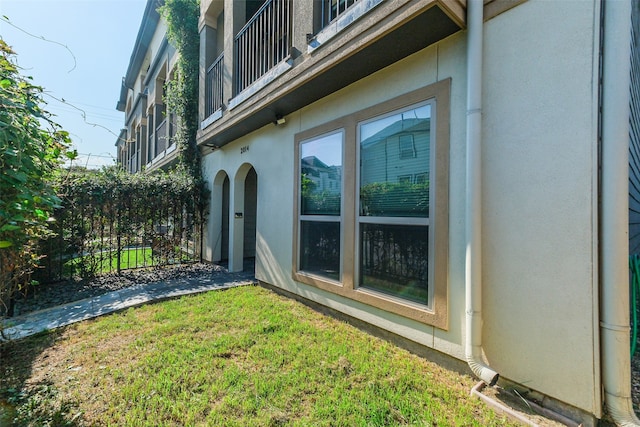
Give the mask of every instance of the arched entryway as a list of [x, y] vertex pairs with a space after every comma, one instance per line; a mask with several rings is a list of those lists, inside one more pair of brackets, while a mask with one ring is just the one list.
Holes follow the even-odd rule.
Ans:
[[257, 215], [258, 177], [256, 172], [252, 165], [245, 163], [239, 167], [233, 180], [230, 192], [230, 203], [231, 211], [229, 227], [230, 242], [229, 247], [229, 271], [243, 271], [254, 267], [256, 248]]
[[228, 261], [229, 257], [229, 229], [230, 207], [229, 203], [230, 197], [230, 181], [226, 173], [222, 188], [222, 200], [220, 205], [221, 219], [221, 229], [220, 233], [221, 249], [221, 260]]
[[227, 261], [229, 258], [229, 231], [230, 209], [230, 180], [226, 172], [222, 170], [216, 174], [213, 183], [211, 197], [211, 204], [209, 224], [209, 236], [210, 260], [216, 262]]
[[255, 258], [256, 252], [256, 236], [257, 214], [257, 175], [254, 168], [251, 168], [248, 172], [245, 181], [244, 210], [244, 235], [243, 254], [244, 258]]

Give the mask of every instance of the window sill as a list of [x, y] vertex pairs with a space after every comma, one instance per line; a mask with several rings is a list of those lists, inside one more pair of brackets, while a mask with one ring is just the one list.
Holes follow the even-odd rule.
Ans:
[[328, 278], [323, 277], [302, 271], [295, 271], [293, 274], [293, 279], [299, 282], [311, 285], [325, 290], [336, 291], [334, 290], [343, 288], [343, 284], [339, 281], [335, 281]]
[[308, 285], [340, 296], [370, 306], [413, 320], [444, 330], [448, 330], [448, 323], [446, 301], [436, 300], [436, 305], [440, 307], [437, 311], [424, 305], [404, 300], [372, 290], [363, 288], [353, 289], [340, 283], [299, 271], [294, 271], [292, 277], [296, 282]]

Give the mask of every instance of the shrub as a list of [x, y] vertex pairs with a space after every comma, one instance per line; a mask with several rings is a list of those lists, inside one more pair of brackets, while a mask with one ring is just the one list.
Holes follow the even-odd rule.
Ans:
[[42, 88], [31, 83], [31, 79], [20, 74], [14, 60], [15, 52], [0, 38], [0, 168], [2, 172], [0, 176], [0, 315], [6, 313], [11, 314], [14, 294], [30, 281], [30, 273], [38, 258], [33, 241], [51, 234], [48, 224], [53, 210], [60, 202], [50, 184], [51, 177], [57, 172], [64, 157], [73, 158], [75, 153], [68, 151], [70, 144], [68, 133], [62, 130], [52, 119], [52, 115], [43, 108]]

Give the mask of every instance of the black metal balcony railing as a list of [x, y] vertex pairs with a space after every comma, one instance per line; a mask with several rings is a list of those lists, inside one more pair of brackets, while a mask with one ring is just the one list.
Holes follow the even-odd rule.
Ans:
[[235, 38], [236, 73], [235, 96], [275, 66], [289, 56], [291, 42], [290, 38], [291, 30], [291, 11], [290, 0], [268, 0], [263, 5], [239, 32]]
[[164, 151], [168, 147], [167, 134], [167, 122], [165, 118], [157, 127], [155, 134], [156, 138], [155, 143], [155, 154], [158, 155]]
[[323, 0], [321, 13], [322, 13], [322, 29], [341, 15], [351, 6], [360, 0]]
[[223, 104], [223, 76], [224, 56], [222, 53], [207, 70], [205, 84], [205, 118], [210, 116], [221, 108]]

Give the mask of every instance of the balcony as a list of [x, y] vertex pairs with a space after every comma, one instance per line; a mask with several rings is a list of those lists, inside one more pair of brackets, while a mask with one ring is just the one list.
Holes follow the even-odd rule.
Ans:
[[235, 37], [235, 54], [236, 66], [234, 95], [238, 94], [244, 90], [290, 55], [291, 41], [291, 5], [289, 0], [268, 0], [262, 6], [238, 33]]
[[156, 127], [155, 136], [155, 155], [157, 156], [161, 154], [161, 153], [165, 151], [168, 145], [167, 128], [167, 120], [165, 119]]
[[224, 64], [224, 54], [221, 54], [206, 71], [205, 90], [205, 117], [209, 117], [221, 109], [223, 104]]
[[149, 136], [149, 148], [152, 152], [149, 156], [150, 159], [146, 165], [148, 169], [164, 168], [173, 164], [176, 160], [178, 156], [170, 154], [176, 151], [175, 137], [177, 132], [177, 115], [169, 112], [169, 115], [162, 120]]
[[[202, 85], [203, 114], [197, 143], [204, 147], [221, 147], [234, 140], [310, 104], [417, 52], [461, 30], [465, 22], [465, 0], [319, 0], [307, 3], [293, 0], [267, 0], [225, 47], [227, 59], [233, 54], [233, 68], [226, 64], [224, 103], [226, 107], [215, 111], [211, 100], [219, 94], [214, 84]], [[207, 81], [214, 78], [212, 65], [207, 74]], [[307, 6], [313, 2], [313, 10]], [[228, 33], [230, 25], [223, 30]]]

